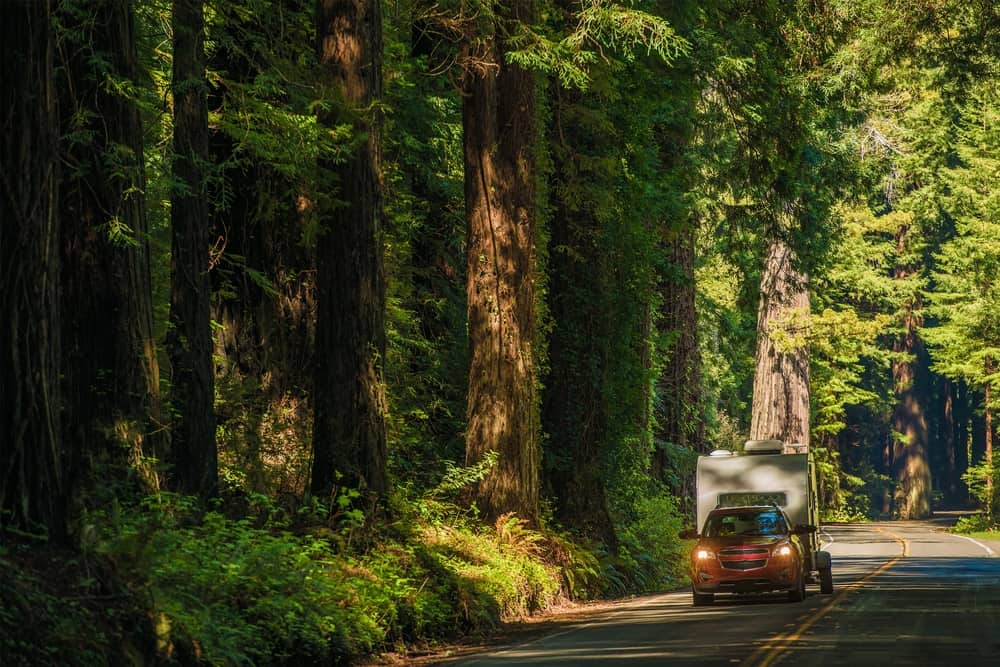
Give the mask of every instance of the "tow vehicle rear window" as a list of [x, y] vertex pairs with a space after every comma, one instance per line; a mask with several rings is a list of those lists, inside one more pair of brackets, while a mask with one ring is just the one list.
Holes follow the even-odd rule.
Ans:
[[750, 512], [717, 514], [710, 515], [706, 522], [704, 533], [704, 537], [714, 537], [740, 535], [745, 536], [766, 536], [787, 534], [788, 530], [786, 522], [780, 512], [768, 510]]

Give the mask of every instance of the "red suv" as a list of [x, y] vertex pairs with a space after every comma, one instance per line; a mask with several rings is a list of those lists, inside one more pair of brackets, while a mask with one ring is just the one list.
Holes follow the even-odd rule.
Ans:
[[773, 591], [787, 591], [789, 601], [795, 602], [804, 599], [807, 575], [805, 547], [798, 536], [816, 531], [814, 526], [791, 526], [786, 514], [778, 506], [753, 506], [749, 507], [718, 508], [710, 512], [691, 554], [690, 578], [692, 582], [693, 604], [698, 605], [711, 604], [716, 593], [759, 593]]

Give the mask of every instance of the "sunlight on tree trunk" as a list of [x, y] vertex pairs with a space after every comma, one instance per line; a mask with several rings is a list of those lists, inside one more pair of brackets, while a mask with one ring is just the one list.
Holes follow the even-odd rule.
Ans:
[[379, 1], [320, 0], [317, 12], [317, 54], [328, 84], [342, 96], [331, 111], [320, 113], [320, 123], [332, 131], [340, 124], [350, 124], [359, 139], [352, 154], [340, 164], [322, 164], [337, 176], [339, 206], [326, 197], [319, 210], [323, 227], [318, 242], [314, 454], [311, 490], [326, 503], [337, 485], [359, 488], [366, 497], [366, 511], [373, 511], [386, 492], [386, 401], [383, 366], [386, 348], [385, 325], [385, 285], [381, 199], [379, 122], [371, 105], [382, 97], [382, 28]]
[[[475, 502], [486, 517], [491, 519], [511, 511], [530, 523], [538, 523], [540, 445], [534, 361], [535, 311], [534, 193], [535, 85], [533, 73], [504, 60], [504, 43], [494, 34], [478, 34], [465, 52], [463, 117], [467, 230], [468, 320], [471, 359], [469, 374], [466, 445], [466, 465], [474, 465], [490, 451], [499, 453], [499, 463], [474, 490]], [[532, 0], [520, 0], [505, 8], [506, 19], [497, 21], [511, 29], [517, 20], [531, 20]]]
[[810, 307], [807, 280], [794, 266], [794, 252], [783, 239], [773, 239], [769, 246], [761, 281], [760, 307], [758, 313], [756, 367], [754, 378], [750, 439], [778, 439], [787, 444], [809, 445], [809, 352], [806, 337]]
[[[931, 474], [927, 451], [929, 429], [925, 412], [925, 385], [923, 376], [927, 364], [925, 351], [918, 332], [921, 323], [919, 295], [914, 295], [904, 306], [902, 317], [903, 332], [893, 345], [897, 356], [892, 363], [893, 382], [897, 402], [893, 415], [893, 443], [891, 455], [892, 470], [897, 484], [894, 495], [894, 511], [901, 519], [920, 519], [931, 515]], [[914, 269], [908, 266], [896, 266], [893, 277], [900, 282], [914, 275]], [[901, 253], [906, 249], [908, 225], [902, 225], [897, 233], [897, 251]]]

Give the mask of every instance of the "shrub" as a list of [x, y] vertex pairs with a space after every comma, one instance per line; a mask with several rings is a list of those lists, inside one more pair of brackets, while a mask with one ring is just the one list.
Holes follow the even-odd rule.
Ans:
[[165, 657], [190, 655], [206, 664], [278, 664], [311, 660], [325, 662], [346, 660], [350, 655], [368, 652], [382, 640], [382, 632], [371, 609], [361, 604], [355, 584], [357, 571], [347, 559], [335, 559], [328, 542], [317, 538], [254, 527], [248, 519], [230, 520], [213, 511], [196, 518], [187, 500], [164, 495], [165, 502], [151, 503], [146, 512], [132, 518], [104, 543], [103, 550], [147, 590], [157, 627], [158, 648]]
[[[678, 515], [675, 498], [663, 493], [641, 499], [636, 504], [634, 519], [621, 531], [621, 543], [618, 566], [624, 568], [623, 576], [630, 582], [626, 587], [641, 592], [651, 592], [667, 590], [678, 585], [684, 578], [686, 551], [678, 535], [682, 527], [682, 520]], [[622, 581], [611, 572], [606, 572], [609, 582]]]

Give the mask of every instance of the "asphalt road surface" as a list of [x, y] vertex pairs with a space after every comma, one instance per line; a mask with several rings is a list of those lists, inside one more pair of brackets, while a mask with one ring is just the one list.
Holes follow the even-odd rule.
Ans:
[[820, 595], [817, 585], [810, 585], [805, 602], [788, 603], [783, 595], [730, 599], [720, 595], [710, 607], [692, 607], [690, 592], [650, 596], [627, 602], [604, 614], [556, 630], [545, 636], [448, 663], [479, 667], [518, 665], [617, 665], [633, 667], [652, 665], [834, 665], [891, 667], [897, 665], [1000, 665], [1000, 544], [948, 534], [935, 521], [823, 526], [824, 547], [833, 554], [834, 595]]

